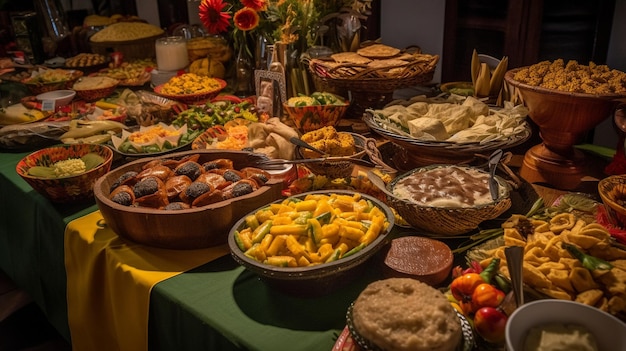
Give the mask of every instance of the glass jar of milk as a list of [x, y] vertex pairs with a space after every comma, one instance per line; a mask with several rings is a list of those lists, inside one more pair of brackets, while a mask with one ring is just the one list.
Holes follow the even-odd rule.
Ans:
[[186, 40], [181, 36], [170, 36], [157, 39], [155, 45], [157, 68], [160, 71], [176, 71], [184, 68], [189, 64]]

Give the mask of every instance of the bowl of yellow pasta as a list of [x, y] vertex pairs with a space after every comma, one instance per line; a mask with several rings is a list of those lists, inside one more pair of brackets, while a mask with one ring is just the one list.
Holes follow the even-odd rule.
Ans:
[[255, 274], [271, 287], [291, 295], [304, 296], [318, 296], [327, 294], [339, 288], [359, 275], [367, 261], [385, 245], [394, 224], [394, 216], [390, 208], [381, 201], [368, 195], [353, 191], [334, 190], [307, 192], [276, 201], [251, 212], [235, 223], [228, 236], [228, 242], [233, 259]]
[[154, 88], [155, 93], [166, 98], [187, 104], [192, 105], [204, 104], [209, 100], [215, 97], [227, 86], [227, 82], [221, 79], [212, 77], [201, 76], [194, 73], [184, 73], [184, 74], [172, 77], [166, 83], [159, 85]]

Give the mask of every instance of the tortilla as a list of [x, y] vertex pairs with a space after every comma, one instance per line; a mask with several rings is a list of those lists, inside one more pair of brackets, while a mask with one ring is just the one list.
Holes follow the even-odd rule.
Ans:
[[331, 58], [337, 62], [338, 63], [342, 63], [363, 64], [367, 64], [372, 61], [370, 59], [362, 56], [354, 52], [339, 52], [341, 53], [336, 53], [331, 55]]
[[387, 45], [381, 44], [373, 44], [357, 50], [357, 54], [368, 58], [375, 59], [381, 59], [390, 58], [395, 56], [399, 54], [402, 50]]

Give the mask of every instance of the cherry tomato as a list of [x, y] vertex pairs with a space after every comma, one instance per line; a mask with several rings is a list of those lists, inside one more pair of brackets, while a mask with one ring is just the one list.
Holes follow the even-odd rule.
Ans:
[[469, 273], [461, 275], [453, 280], [450, 286], [450, 290], [452, 294], [457, 301], [467, 301], [471, 300], [472, 295], [476, 287], [481, 284], [485, 283], [483, 279], [479, 274], [475, 273]]
[[482, 307], [475, 312], [474, 319], [474, 326], [477, 333], [485, 340], [491, 343], [502, 343], [505, 339], [505, 329], [508, 317], [500, 309], [492, 307]]
[[500, 290], [491, 284], [484, 283], [477, 286], [473, 292], [471, 298], [472, 302], [477, 308], [484, 307], [498, 307], [503, 301], [505, 296], [504, 292]]

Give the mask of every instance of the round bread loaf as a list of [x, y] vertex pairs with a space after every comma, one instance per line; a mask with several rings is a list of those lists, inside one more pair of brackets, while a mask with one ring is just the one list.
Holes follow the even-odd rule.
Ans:
[[454, 350], [461, 341], [462, 333], [459, 317], [442, 292], [422, 282], [408, 278], [390, 278], [371, 283], [363, 290], [354, 303], [352, 309], [352, 323], [357, 333], [362, 337], [375, 344], [381, 349], [391, 351], [450, 351]]

